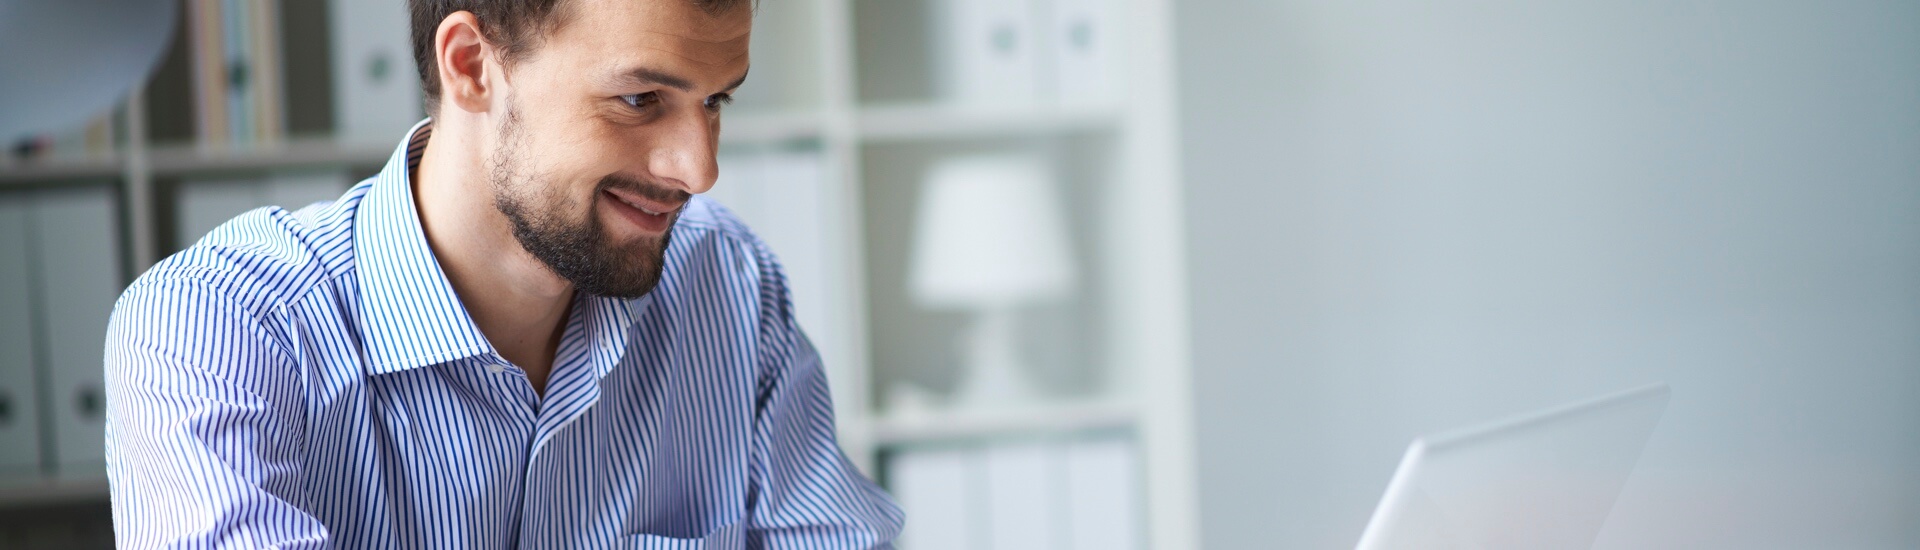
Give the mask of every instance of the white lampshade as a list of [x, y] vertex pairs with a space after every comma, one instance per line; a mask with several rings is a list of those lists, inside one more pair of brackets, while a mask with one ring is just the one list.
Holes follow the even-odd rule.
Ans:
[[943, 308], [1005, 307], [1016, 303], [1064, 295], [1073, 288], [1075, 271], [1062, 212], [1050, 170], [1041, 159], [1026, 155], [963, 156], [942, 161], [929, 168], [920, 199], [909, 272], [909, 290], [922, 305]]

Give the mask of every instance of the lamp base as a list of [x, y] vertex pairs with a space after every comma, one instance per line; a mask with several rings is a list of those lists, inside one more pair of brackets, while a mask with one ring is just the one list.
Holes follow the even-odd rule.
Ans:
[[1040, 400], [1040, 393], [1028, 378], [1016, 352], [1013, 307], [1006, 305], [988, 307], [981, 311], [962, 339], [966, 361], [962, 379], [953, 396], [954, 405], [964, 408], [997, 408], [1030, 404]]

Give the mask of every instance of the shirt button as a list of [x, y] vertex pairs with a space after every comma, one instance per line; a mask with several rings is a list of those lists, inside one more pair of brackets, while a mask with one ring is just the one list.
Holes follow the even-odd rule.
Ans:
[[505, 372], [505, 367], [497, 363], [491, 363], [486, 366], [487, 371], [494, 374], [499, 374]]

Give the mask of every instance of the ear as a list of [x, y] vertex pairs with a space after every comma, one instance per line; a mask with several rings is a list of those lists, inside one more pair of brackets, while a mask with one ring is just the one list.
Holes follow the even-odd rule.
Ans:
[[494, 59], [495, 47], [486, 40], [476, 16], [469, 11], [460, 11], [449, 15], [439, 24], [434, 37], [434, 54], [441, 86], [441, 101], [443, 109], [451, 107], [471, 112], [483, 112], [489, 109], [491, 87], [488, 80], [489, 60]]

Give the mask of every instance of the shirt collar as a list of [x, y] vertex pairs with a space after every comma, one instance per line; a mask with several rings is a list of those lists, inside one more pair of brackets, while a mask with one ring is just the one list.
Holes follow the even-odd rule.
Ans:
[[474, 323], [456, 295], [426, 241], [412, 192], [411, 175], [431, 133], [431, 118], [416, 124], [395, 150], [361, 202], [354, 219], [353, 241], [362, 312], [372, 374], [383, 374], [491, 353], [495, 350]]
[[652, 293], [633, 300], [613, 298], [576, 293], [575, 308], [584, 308], [588, 316], [584, 332], [592, 345], [589, 360], [595, 371], [596, 379], [606, 377], [624, 358], [636, 321], [652, 302]]
[[[412, 191], [412, 173], [433, 130], [430, 118], [415, 125], [397, 147], [355, 213], [353, 240], [371, 374], [384, 374], [483, 355], [492, 355], [496, 352], [457, 297], [426, 240]], [[596, 377], [605, 377], [624, 357], [631, 329], [653, 302], [653, 292], [634, 300], [577, 294], [574, 315], [586, 315], [580, 336], [586, 336]]]

